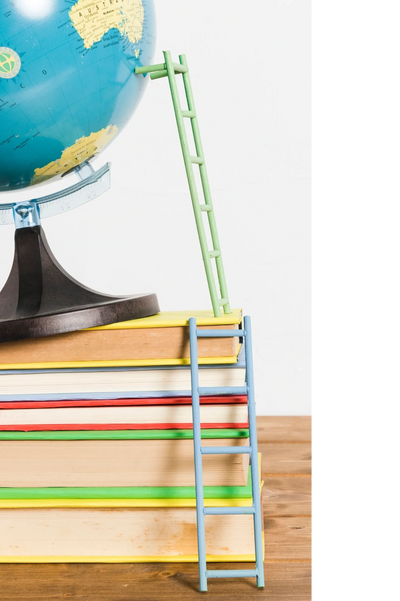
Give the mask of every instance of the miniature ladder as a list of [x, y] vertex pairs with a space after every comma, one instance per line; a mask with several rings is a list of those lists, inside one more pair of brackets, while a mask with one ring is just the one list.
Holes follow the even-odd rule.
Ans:
[[[185, 55], [179, 55], [180, 64], [172, 62], [171, 52], [164, 52], [165, 63], [150, 66], [135, 68], [135, 74], [143, 74], [150, 73], [151, 80], [168, 77], [185, 166], [202, 254], [213, 310], [216, 317], [221, 316], [221, 305], [226, 313], [231, 313], [219, 240], [204, 155], [189, 73]], [[186, 110], [182, 110], [176, 78], [176, 74], [182, 74], [188, 108]], [[196, 150], [196, 156], [191, 155], [184, 122], [185, 117], [190, 119]], [[199, 165], [204, 200], [204, 204], [200, 203], [193, 166]], [[209, 251], [202, 215], [203, 211], [207, 213], [213, 249]], [[212, 265], [211, 259], [215, 259], [220, 293], [218, 293]]]
[[[213, 330], [197, 329], [196, 318], [189, 319], [192, 395], [193, 426], [195, 473], [197, 526], [200, 591], [207, 591], [207, 578], [237, 577], [257, 577], [257, 587], [264, 587], [263, 553], [261, 508], [259, 478], [253, 370], [252, 353], [251, 326], [250, 317], [246, 316], [244, 320], [244, 330]], [[255, 555], [256, 563], [255, 569], [245, 570], [207, 570], [206, 559], [205, 528], [205, 515], [226, 515], [228, 514], [252, 514], [254, 522]], [[203, 477], [202, 468], [202, 454], [244, 454], [250, 454], [252, 491], [252, 507], [204, 507]], [[250, 446], [246, 447], [202, 447], [201, 440], [200, 407], [199, 396], [214, 394], [247, 394], [248, 408], [249, 434]], [[231, 337], [233, 336], [243, 337], [245, 346], [246, 386], [242, 387], [199, 387], [199, 379], [197, 337]]]

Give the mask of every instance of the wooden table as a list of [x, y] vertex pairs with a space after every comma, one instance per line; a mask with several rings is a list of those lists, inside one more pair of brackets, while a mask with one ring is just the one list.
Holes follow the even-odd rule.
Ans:
[[[256, 588], [254, 579], [209, 579], [208, 593], [198, 593], [198, 569], [196, 564], [74, 564], [0, 565], [0, 601], [54, 601], [59, 600], [90, 601], [186, 601], [202, 598], [208, 601], [253, 601], [257, 600], [306, 601], [311, 600], [311, 419], [307, 417], [258, 417], [259, 449], [263, 453], [262, 470], [264, 483], [265, 563], [266, 586], [264, 590]], [[250, 564], [225, 564], [226, 569], [248, 568]], [[214, 564], [213, 568], [218, 569], [219, 564]]]

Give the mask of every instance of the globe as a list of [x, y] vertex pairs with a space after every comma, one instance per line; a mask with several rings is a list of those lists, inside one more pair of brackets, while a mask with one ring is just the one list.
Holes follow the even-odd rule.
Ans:
[[148, 77], [134, 75], [135, 68], [151, 63], [155, 41], [155, 21], [153, 0], [0, 0], [0, 192], [15, 190], [43, 183], [60, 177], [105, 149], [124, 128], [141, 99]]

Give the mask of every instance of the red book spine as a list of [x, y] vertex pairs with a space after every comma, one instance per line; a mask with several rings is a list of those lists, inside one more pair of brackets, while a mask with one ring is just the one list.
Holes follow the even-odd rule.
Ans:
[[[46, 401], [22, 401], [0, 402], [0, 410], [13, 409], [29, 409], [79, 407], [94, 407], [135, 406], [160, 405], [191, 405], [192, 401], [191, 397], [162, 397], [160, 398], [117, 399], [103, 400], [76, 400]], [[247, 395], [232, 395], [230, 396], [204, 396], [200, 398], [200, 404], [243, 404], [247, 403]]]
[[[165, 423], [163, 424], [60, 424], [11, 425], [9, 426], [0, 426], [0, 431], [21, 431], [25, 432], [36, 431], [83, 431], [92, 430], [97, 431], [120, 430], [141, 430], [186, 429], [192, 429], [193, 423]], [[204, 429], [216, 429], [220, 428], [229, 429], [243, 429], [248, 428], [248, 423], [202, 423], [201, 426]]]

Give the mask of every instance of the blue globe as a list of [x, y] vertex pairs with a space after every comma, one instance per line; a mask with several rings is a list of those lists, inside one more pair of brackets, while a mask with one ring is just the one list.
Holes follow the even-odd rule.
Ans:
[[135, 67], [151, 63], [155, 42], [155, 21], [153, 0], [0, 0], [0, 192], [14, 190], [42, 183], [61, 176], [83, 162], [100, 153], [124, 128], [141, 99], [148, 77], [134, 75]]

